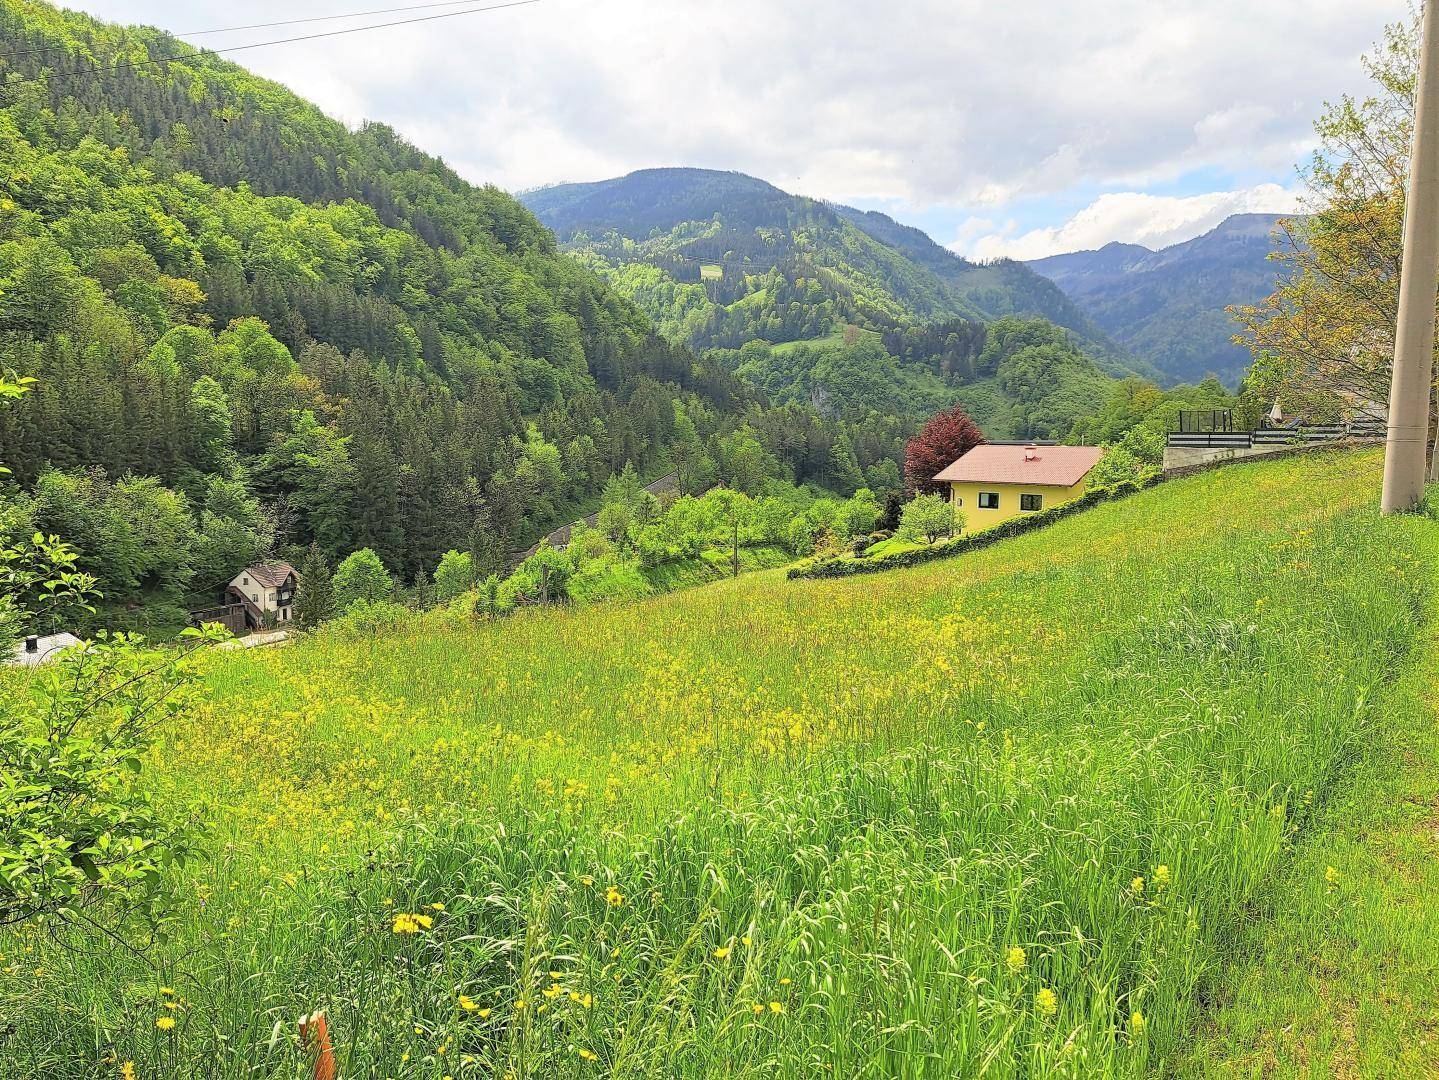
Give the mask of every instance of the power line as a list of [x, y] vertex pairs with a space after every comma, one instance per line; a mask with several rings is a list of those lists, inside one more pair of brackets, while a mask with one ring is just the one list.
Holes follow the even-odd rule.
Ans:
[[[490, 12], [535, 4], [542, 0], [510, 0], [510, 2], [433, 15], [315, 33], [209, 50], [196, 49], [188, 53], [173, 54], [139, 61], [116, 64], [111, 70], [126, 68], [140, 69], [173, 61], [193, 59], [206, 54], [216, 55], [250, 50], [268, 46], [314, 40], [373, 30], [397, 27], [465, 15]], [[58, 79], [81, 75], [94, 74], [100, 68], [86, 68], [50, 74], [48, 79]]]
[[293, 19], [179, 33], [172, 35], [180, 38], [211, 35], [244, 30], [269, 28], [315, 22], [332, 21], [376, 15], [381, 15], [437, 8], [462, 6], [474, 0], [447, 0], [447, 2], [418, 4], [401, 7], [395, 7], [352, 12], [340, 14]]
[[[352, 18], [467, 5], [476, 0], [444, 0], [446, 1], [350, 12], [346, 13], [248, 24], [184, 32], [161, 31], [177, 38], [203, 36], [257, 29], [262, 29], [316, 22], [334, 21]], [[20, 51], [13, 55], [23, 57], [54, 52], [68, 52], [70, 47], [66, 45], [48, 45]]]

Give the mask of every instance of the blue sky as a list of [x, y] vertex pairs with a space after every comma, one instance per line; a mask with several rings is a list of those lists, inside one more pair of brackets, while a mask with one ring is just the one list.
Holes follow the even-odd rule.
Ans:
[[[1159, 246], [1198, 235], [1232, 212], [1295, 210], [1302, 196], [1294, 167], [1313, 149], [1312, 123], [1326, 101], [1366, 86], [1359, 58], [1389, 23], [1408, 16], [1408, 0], [1318, 0], [1257, 4], [1250, 0], [1196, 0], [1166, 7], [1143, 0], [887, 0], [543, 0], [531, 6], [240, 53], [237, 61], [283, 82], [348, 122], [381, 119], [473, 180], [517, 190], [549, 183], [599, 179], [650, 166], [681, 165], [740, 170], [795, 192], [885, 211], [969, 257], [1034, 257], [1121, 240]], [[350, 0], [253, 0], [242, 8], [217, 0], [69, 0], [99, 17], [190, 30], [387, 6]], [[266, 40], [312, 27], [195, 37], [209, 47]], [[372, 16], [312, 29], [386, 21], [400, 16]]]

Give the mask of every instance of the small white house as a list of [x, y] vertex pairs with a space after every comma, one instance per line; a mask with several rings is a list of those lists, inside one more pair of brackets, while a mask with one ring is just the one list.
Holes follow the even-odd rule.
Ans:
[[46, 635], [30, 635], [14, 647], [6, 659], [9, 664], [27, 667], [34, 667], [48, 662], [56, 657], [62, 650], [81, 644], [81, 640], [67, 631]]
[[244, 605], [247, 623], [252, 629], [288, 622], [293, 618], [293, 603], [299, 577], [288, 563], [273, 562], [248, 567], [232, 579], [226, 590], [227, 601]]

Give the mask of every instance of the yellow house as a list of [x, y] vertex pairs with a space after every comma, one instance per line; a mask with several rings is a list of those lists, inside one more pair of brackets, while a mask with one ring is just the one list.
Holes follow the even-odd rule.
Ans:
[[1100, 459], [1101, 449], [1096, 447], [984, 444], [974, 448], [936, 475], [935, 482], [945, 486], [951, 503], [964, 515], [966, 532], [982, 530], [1021, 515], [1055, 507], [1084, 495], [1088, 476]]

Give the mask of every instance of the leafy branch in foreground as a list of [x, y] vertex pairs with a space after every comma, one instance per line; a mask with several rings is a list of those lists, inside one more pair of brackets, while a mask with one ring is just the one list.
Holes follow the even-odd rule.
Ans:
[[186, 630], [183, 648], [163, 651], [148, 648], [135, 635], [115, 634], [67, 651], [28, 680], [6, 688], [0, 725], [0, 926], [38, 917], [80, 918], [81, 910], [103, 901], [118, 903], [125, 914], [155, 915], [164, 870], [183, 863], [193, 850], [189, 823], [172, 821], [153, 805], [140, 780], [145, 749], [154, 730], [190, 707], [197, 680], [196, 650], [226, 636], [220, 627]]

